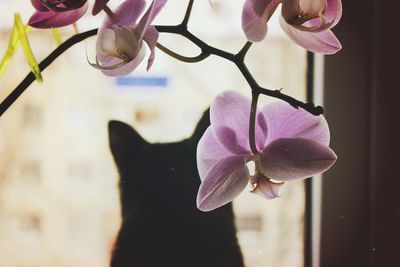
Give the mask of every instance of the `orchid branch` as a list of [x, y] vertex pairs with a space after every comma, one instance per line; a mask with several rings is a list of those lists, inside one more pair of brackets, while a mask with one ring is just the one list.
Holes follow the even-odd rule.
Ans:
[[[252, 90], [252, 101], [250, 113], [249, 128], [249, 141], [251, 150], [254, 155], [258, 153], [255, 141], [255, 125], [257, 106], [259, 95], [262, 94], [274, 97], [285, 101], [292, 105], [295, 108], [302, 108], [314, 115], [319, 115], [323, 113], [323, 109], [319, 106], [315, 107], [313, 103], [305, 103], [282, 93], [281, 90], [272, 90], [260, 87], [248, 68], [245, 63], [245, 57], [252, 45], [252, 42], [247, 41], [240, 51], [236, 54], [229, 53], [223, 50], [211, 46], [195, 36], [188, 30], [187, 25], [194, 0], [190, 0], [189, 3], [184, 20], [180, 25], [174, 26], [155, 26], [159, 32], [164, 32], [178, 34], [185, 37], [201, 49], [201, 54], [194, 58], [189, 58], [176, 53], [158, 43], [158, 48], [167, 54], [177, 59], [188, 63], [201, 61], [211, 55], [216, 55], [232, 62], [237, 66], [248, 83]], [[204, 58], [200, 57], [204, 54]]]
[[[223, 58], [235, 63], [253, 91], [258, 92], [258, 93], [280, 99], [287, 102], [296, 108], [302, 108], [314, 115], [319, 115], [323, 113], [322, 107], [318, 106], [315, 107], [313, 103], [305, 103], [283, 93], [279, 90], [272, 90], [260, 87], [248, 69], [244, 62], [245, 56], [251, 45], [251, 42], [247, 42], [241, 50], [236, 55], [211, 46], [207, 44], [194, 35], [181, 25], [175, 26], [155, 26], [159, 32], [178, 34], [185, 37], [199, 47], [202, 51], [197, 57], [185, 57], [178, 54], [159, 44], [157, 45], [162, 51], [179, 60], [186, 62], [198, 62], [203, 60], [210, 55], [215, 55]], [[60, 55], [75, 44], [97, 34], [97, 29], [93, 29], [73, 36], [67, 40], [58, 47], [38, 65], [41, 72], [46, 68]], [[0, 103], [0, 117], [10, 107], [35, 79], [34, 73], [30, 72], [20, 84], [11, 92], [9, 96]]]
[[249, 141], [251, 150], [254, 155], [259, 153], [258, 152], [255, 142], [255, 121], [256, 117], [258, 100], [260, 93], [253, 90], [252, 93], [252, 98], [250, 114], [249, 133]]
[[241, 50], [238, 52], [237, 57], [243, 60], [244, 62], [244, 59], [247, 53], [251, 47], [253, 43], [249, 41], [247, 41]]
[[188, 6], [183, 20], [181, 24], [182, 25], [183, 25], [187, 27], [188, 22], [190, 18], [191, 13], [194, 1], [195, 0], [190, 0], [188, 4]]
[[[73, 36], [64, 42], [59, 46], [42, 61], [40, 62], [39, 67], [40, 71], [42, 71], [48, 67], [54, 60], [64, 52], [75, 44], [79, 42], [97, 34], [97, 29], [93, 29]], [[3, 114], [18, 98], [36, 79], [34, 73], [30, 72], [18, 86], [0, 103], [0, 116], [4, 115]]]
[[[287, 102], [295, 108], [302, 108], [310, 113], [314, 115], [319, 115], [323, 113], [322, 107], [316, 106], [312, 103], [305, 103], [281, 92], [281, 90], [273, 90], [261, 87], [252, 75], [244, 62], [246, 54], [252, 45], [252, 42], [247, 42], [237, 54], [233, 54], [209, 45], [190, 32], [187, 28], [187, 24], [189, 20], [194, 0], [190, 0], [186, 12], [185, 16], [181, 24], [173, 26], [156, 26], [156, 29], [160, 32], [176, 34], [183, 36], [200, 48], [201, 52], [198, 56], [192, 57], [187, 57], [179, 54], [171, 50], [157, 42], [157, 47], [162, 51], [178, 60], [189, 63], [199, 62], [205, 59], [211, 55], [215, 55], [232, 62], [236, 65], [248, 83], [253, 92], [253, 101], [255, 96], [258, 98], [259, 93], [265, 95], [280, 99]], [[39, 64], [39, 70], [42, 71], [47, 67], [59, 56], [69, 48], [75, 44], [89, 37], [97, 34], [97, 29], [93, 29], [73, 36], [58, 47], [47, 57]], [[30, 72], [25, 78], [0, 104], [0, 117], [10, 107], [35, 79], [34, 73]], [[255, 119], [251, 115], [250, 122], [250, 133], [252, 133]]]
[[[182, 36], [186, 38], [201, 49], [202, 53], [206, 55], [215, 55], [225, 59], [232, 62], [237, 66], [244, 77], [253, 91], [258, 92], [258, 93], [280, 99], [287, 102], [295, 108], [302, 108], [312, 114], [317, 116], [323, 114], [323, 108], [320, 106], [316, 106], [312, 103], [303, 102], [281, 92], [281, 90], [275, 90], [264, 88], [259, 86], [257, 82], [248, 69], [244, 62], [245, 56], [247, 52], [251, 46], [252, 42], [247, 42], [241, 50], [237, 54], [233, 54], [209, 45], [191, 33], [184, 25], [180, 24], [175, 26], [156, 26], [158, 32], [177, 34]], [[179, 54], [173, 53], [177, 56]]]
[[177, 53], [162, 45], [161, 43], [157, 42], [155, 46], [168, 55], [180, 61], [188, 63], [194, 63], [199, 62], [203, 60], [209, 56], [211, 54], [209, 54], [202, 52], [197, 56], [193, 57], [189, 57], [181, 55]]

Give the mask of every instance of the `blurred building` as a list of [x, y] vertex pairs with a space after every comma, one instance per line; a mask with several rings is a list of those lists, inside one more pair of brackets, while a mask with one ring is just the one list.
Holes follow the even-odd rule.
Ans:
[[[234, 65], [217, 58], [210, 58], [201, 63], [189, 65], [175, 60], [157, 51], [156, 61], [150, 72], [145, 72], [144, 65], [132, 75], [122, 78], [105, 77], [86, 63], [85, 50], [90, 58], [94, 57], [94, 38], [72, 47], [43, 72], [44, 80], [42, 84], [34, 83], [0, 119], [0, 235], [0, 267], [76, 267], [89, 266], [108, 267], [111, 247], [120, 223], [117, 184], [118, 176], [108, 146], [107, 122], [111, 119], [119, 119], [134, 126], [150, 142], [166, 142], [178, 140], [190, 135], [202, 113], [218, 93], [228, 89], [238, 90], [249, 95], [250, 91], [245, 81]], [[304, 191], [302, 182], [293, 182], [282, 199], [267, 201], [250, 193], [243, 193], [234, 203], [242, 248], [248, 267], [285, 267], [302, 266], [303, 238]], [[293, 44], [281, 34], [271, 30], [271, 37], [260, 44], [254, 45], [245, 61], [261, 85], [274, 89], [282, 88], [287, 93], [300, 99], [305, 97], [305, 52]], [[244, 43], [244, 39], [236, 20], [225, 24], [220, 18], [228, 13], [237, 14], [241, 9], [225, 1], [215, 1], [213, 10], [205, 0], [203, 6], [196, 6], [192, 30], [207, 42], [233, 52], [239, 50]], [[0, 83], [1, 100], [20, 82], [29, 70], [24, 61], [23, 53], [19, 50]], [[32, 31], [29, 35], [33, 50], [38, 59], [44, 58], [56, 45], [49, 31]], [[163, 35], [160, 42], [172, 48], [178, 47], [183, 53], [194, 54], [195, 48], [182, 39]], [[11, 27], [0, 25], [0, 55], [5, 51]], [[159, 23], [172, 23], [181, 8], [170, 10], [167, 5], [166, 13]], [[196, 18], [210, 16], [210, 25], [196, 23]], [[12, 15], [2, 8], [0, 14], [3, 21], [6, 17], [12, 22]], [[62, 30], [64, 39], [71, 35], [72, 29], [66, 28]], [[260, 97], [260, 105], [272, 100], [265, 97]], [[3, 8], [7, 1], [0, 1]], [[217, 29], [220, 24], [227, 28]], [[84, 24], [81, 29], [90, 28]]]

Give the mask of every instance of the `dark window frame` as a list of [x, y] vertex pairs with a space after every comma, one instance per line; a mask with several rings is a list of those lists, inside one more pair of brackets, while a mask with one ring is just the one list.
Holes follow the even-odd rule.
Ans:
[[[338, 160], [334, 167], [326, 173], [321, 181], [321, 197], [320, 228], [316, 229], [313, 223], [311, 211], [315, 201], [311, 199], [311, 190], [308, 190], [308, 215], [306, 221], [306, 234], [305, 267], [373, 267], [400, 266], [400, 260], [398, 256], [400, 235], [400, 176], [396, 167], [400, 164], [400, 130], [397, 126], [400, 122], [398, 107], [400, 96], [400, 88], [396, 88], [400, 57], [397, 20], [400, 3], [393, 0], [385, 1], [374, 0], [358, 1], [343, 0], [343, 16], [341, 21], [333, 30], [344, 45], [342, 50], [334, 56], [325, 56], [324, 61], [324, 99], [325, 115], [330, 125], [332, 141], [331, 146], [338, 155]], [[310, 235], [317, 230], [320, 238], [315, 239]]]

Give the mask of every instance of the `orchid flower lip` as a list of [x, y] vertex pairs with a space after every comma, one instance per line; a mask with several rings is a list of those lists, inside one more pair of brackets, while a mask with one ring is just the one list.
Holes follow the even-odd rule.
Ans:
[[58, 12], [63, 12], [68, 11], [82, 7], [86, 2], [86, 0], [75, 1], [67, 0], [40, 0], [40, 1], [43, 5], [44, 6], [50, 10]]
[[119, 63], [113, 64], [115, 65], [105, 66], [101, 65], [98, 59], [98, 57], [96, 57], [96, 63], [92, 63], [88, 61], [89, 64], [93, 67], [100, 70], [114, 70], [127, 64], [127, 62], [123, 61]]
[[[326, 9], [321, 9], [318, 13], [318, 14], [313, 16], [309, 15], [307, 11], [305, 10], [300, 10], [300, 12], [296, 15], [295, 15], [291, 18], [284, 18], [288, 24], [289, 23], [292, 26], [298, 29], [303, 31], [316, 32], [320, 32], [326, 30], [330, 28], [334, 21], [334, 20], [327, 22], [325, 18], [325, 13]], [[313, 26], [307, 26], [303, 24], [305, 24], [309, 21], [311, 21], [312, 20], [318, 20], [320, 24]]]

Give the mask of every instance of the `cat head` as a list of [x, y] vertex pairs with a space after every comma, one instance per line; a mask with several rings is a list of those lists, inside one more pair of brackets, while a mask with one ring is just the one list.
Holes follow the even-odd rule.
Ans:
[[[179, 142], [169, 143], [157, 143], [151, 144], [141, 137], [139, 133], [130, 126], [120, 121], [109, 121], [109, 137], [111, 150], [120, 175], [120, 188], [122, 212], [129, 212], [133, 207], [136, 212], [143, 207], [150, 208], [160, 208], [170, 206], [182, 208], [186, 205], [189, 208], [195, 208], [197, 191], [200, 184], [200, 180], [196, 165], [196, 148], [199, 140], [210, 123], [209, 116], [209, 111], [206, 111], [198, 123], [192, 136]], [[128, 208], [131, 205], [135, 206]]]

